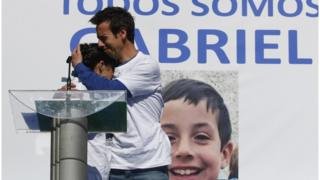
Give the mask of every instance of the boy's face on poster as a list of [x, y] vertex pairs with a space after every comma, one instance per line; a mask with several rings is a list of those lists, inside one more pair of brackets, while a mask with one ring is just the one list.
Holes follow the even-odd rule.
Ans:
[[169, 101], [165, 103], [164, 112], [161, 120], [161, 124], [163, 129], [169, 137], [172, 147], [172, 163], [169, 169], [170, 180], [215, 180], [217, 177], [221, 168], [226, 162], [223, 151], [220, 151], [221, 147], [217, 123], [217, 113], [212, 113], [212, 110], [207, 110], [206, 101], [202, 100], [195, 106], [194, 104], [190, 104], [182, 99]]

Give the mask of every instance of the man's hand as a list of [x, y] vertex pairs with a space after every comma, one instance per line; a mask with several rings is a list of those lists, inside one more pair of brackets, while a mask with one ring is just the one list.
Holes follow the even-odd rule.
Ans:
[[[62, 99], [66, 98], [66, 93], [64, 92], [56, 92], [53, 96], [54, 99]], [[62, 87], [57, 90], [59, 91], [67, 91], [67, 85], [66, 85], [62, 86]], [[71, 91], [76, 91], [77, 89], [76, 90], [76, 85], [72, 83], [71, 84]]]
[[82, 56], [80, 48], [80, 45], [78, 45], [73, 51], [71, 57], [72, 57], [71, 62], [73, 67], [74, 67], [78, 64], [82, 62]]
[[[62, 86], [60, 89], [57, 89], [61, 91], [66, 91], [67, 89], [67, 85]], [[77, 90], [76, 87], [76, 85], [72, 83], [71, 84], [71, 90]]]

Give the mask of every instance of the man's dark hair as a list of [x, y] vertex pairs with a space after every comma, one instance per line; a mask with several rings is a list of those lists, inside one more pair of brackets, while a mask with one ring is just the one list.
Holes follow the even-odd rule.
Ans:
[[200, 101], [205, 100], [207, 107], [207, 111], [211, 110], [214, 114], [214, 112], [218, 113], [218, 127], [219, 135], [221, 143], [221, 150], [227, 143], [231, 137], [231, 130], [232, 132], [231, 125], [228, 110], [224, 103], [223, 99], [217, 91], [211, 86], [203, 82], [197, 80], [187, 79], [180, 79], [170, 83], [164, 88], [163, 95], [164, 103], [173, 100], [184, 99], [184, 102], [188, 102], [189, 104], [193, 104], [196, 106]]
[[110, 28], [113, 34], [114, 35], [115, 35], [122, 30], [126, 30], [127, 34], [127, 39], [133, 43], [134, 43], [134, 37], [135, 25], [133, 16], [125, 9], [120, 7], [108, 7], [98, 12], [90, 19], [90, 22], [96, 25], [98, 25], [104, 22], [109, 22], [110, 24]]
[[98, 44], [96, 43], [88, 43], [90, 44], [85, 43], [84, 44], [80, 44], [80, 48], [82, 55], [83, 59], [83, 63], [88, 67], [93, 70], [94, 70], [95, 66], [102, 60], [106, 66], [111, 66], [113, 71], [116, 65], [116, 60], [104, 52], [103, 49], [99, 48]]

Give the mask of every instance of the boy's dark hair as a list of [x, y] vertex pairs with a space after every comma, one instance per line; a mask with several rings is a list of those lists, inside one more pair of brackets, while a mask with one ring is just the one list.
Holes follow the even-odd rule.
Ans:
[[113, 34], [114, 35], [115, 35], [123, 29], [125, 29], [127, 33], [127, 39], [133, 43], [134, 43], [134, 37], [135, 25], [133, 16], [125, 9], [120, 7], [108, 7], [98, 12], [90, 19], [90, 22], [96, 25], [98, 25], [104, 22], [109, 22], [110, 24], [110, 28]]
[[163, 99], [165, 103], [172, 100], [182, 99], [190, 104], [197, 105], [201, 100], [205, 100], [207, 104], [207, 111], [211, 110], [213, 112], [218, 112], [218, 127], [219, 135], [221, 143], [221, 151], [224, 146], [230, 140], [231, 136], [231, 125], [228, 110], [224, 103], [223, 99], [217, 91], [211, 86], [203, 82], [197, 80], [187, 79], [182, 79], [171, 82], [164, 88], [163, 95]]
[[237, 145], [233, 151], [230, 162], [230, 173], [228, 178], [230, 179], [233, 178], [238, 178], [238, 147]]
[[106, 66], [111, 66], [113, 71], [116, 65], [116, 60], [104, 52], [103, 49], [99, 48], [98, 44], [96, 43], [88, 43], [90, 44], [85, 43], [84, 44], [80, 44], [80, 48], [83, 58], [83, 63], [88, 67], [93, 70], [94, 70], [95, 66], [102, 60]]

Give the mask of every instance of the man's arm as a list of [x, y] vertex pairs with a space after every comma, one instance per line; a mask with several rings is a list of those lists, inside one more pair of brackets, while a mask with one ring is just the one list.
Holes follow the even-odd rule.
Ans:
[[132, 97], [130, 92], [124, 84], [117, 80], [109, 80], [103, 77], [98, 75], [95, 73], [89, 68], [82, 63], [82, 57], [79, 45], [72, 53], [72, 59], [71, 61], [74, 68], [74, 75], [80, 79], [82, 83], [86, 86], [88, 90], [127, 90], [128, 94], [128, 97]]
[[124, 84], [117, 80], [109, 80], [103, 77], [98, 75], [91, 70], [91, 69], [87, 67], [82, 63], [78, 64], [77, 64], [74, 69], [74, 75], [79, 78], [84, 85], [90, 90], [128, 90], [125, 86]]

